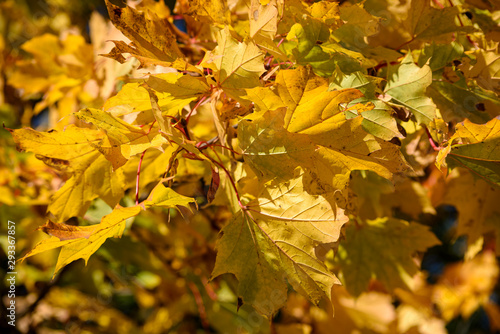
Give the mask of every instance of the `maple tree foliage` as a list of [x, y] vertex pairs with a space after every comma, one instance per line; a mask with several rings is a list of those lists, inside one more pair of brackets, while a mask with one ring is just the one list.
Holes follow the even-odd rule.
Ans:
[[[106, 332], [194, 332], [193, 327], [180, 328], [190, 314], [197, 314], [202, 329], [219, 332], [328, 333], [335, 327], [341, 333], [443, 333], [478, 314], [487, 314], [491, 331], [500, 330], [500, 306], [490, 299], [499, 278], [500, 234], [500, 94], [499, 78], [500, 8], [494, 1], [456, 0], [445, 1], [413, 0], [320, 1], [278, 0], [178, 0], [173, 8], [152, 0], [125, 4], [104, 0], [110, 23], [95, 12], [90, 20], [88, 37], [62, 28], [62, 34], [37, 34], [23, 44], [16, 63], [4, 56], [0, 67], [8, 81], [0, 83], [17, 92], [22, 111], [21, 123], [5, 122], [10, 135], [1, 139], [25, 155], [3, 147], [2, 206], [42, 206], [43, 210], [26, 219], [21, 267], [33, 262], [51, 269], [50, 278], [66, 275], [65, 267], [80, 259], [98, 273], [114, 258], [140, 268], [141, 276], [134, 291], [136, 301], [150, 313], [135, 323], [101, 302], [99, 312], [118, 323], [97, 322]], [[54, 286], [45, 298], [48, 304], [68, 308], [74, 300], [84, 300], [82, 310], [93, 304], [81, 291]], [[435, 252], [452, 252], [447, 248], [462, 247], [455, 263], [442, 263], [437, 271], [426, 265]], [[448, 208], [458, 211], [456, 226], [442, 230]], [[47, 113], [45, 132], [29, 122]], [[20, 10], [11, 0], [1, 5], [7, 14]], [[6, 116], [16, 107], [2, 96]], [[35, 242], [35, 227], [48, 237]], [[6, 55], [10, 49], [3, 36], [0, 45]], [[53, 250], [59, 250], [55, 264], [51, 262]]]

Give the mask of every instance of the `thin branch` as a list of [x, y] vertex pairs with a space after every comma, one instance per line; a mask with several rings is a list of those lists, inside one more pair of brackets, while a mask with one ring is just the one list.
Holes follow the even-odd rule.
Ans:
[[428, 137], [429, 142], [432, 147], [435, 151], [439, 151], [441, 149], [439, 145], [435, 142], [430, 133], [430, 132], [426, 126], [423, 126], [425, 130]]
[[209, 330], [209, 325], [207, 317], [206, 311], [201, 294], [196, 285], [192, 282], [188, 282], [188, 284], [187, 284], [193, 295], [197, 306], [201, 321], [202, 325], [205, 330]]
[[138, 165], [137, 175], [136, 178], [136, 185], [135, 200], [137, 206], [139, 203], [139, 185], [140, 175], [142, 164], [143, 159], [147, 149], [142, 152]]
[[204, 95], [196, 104], [191, 110], [188, 114], [186, 118], [186, 124], [188, 123], [191, 116], [194, 111], [205, 101], [208, 96], [206, 95]]

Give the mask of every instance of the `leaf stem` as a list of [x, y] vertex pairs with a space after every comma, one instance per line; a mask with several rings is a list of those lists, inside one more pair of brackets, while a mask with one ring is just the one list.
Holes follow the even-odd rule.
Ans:
[[137, 206], [139, 203], [139, 184], [141, 168], [143, 159], [147, 149], [142, 152], [139, 162], [136, 179], [136, 185], [135, 200]]
[[435, 4], [441, 9], [445, 8], [443, 7], [445, 6], [438, 1], [439, 0], [433, 0], [434, 4]]
[[201, 294], [199, 290], [196, 285], [192, 282], [190, 282], [187, 284], [193, 295], [197, 306], [200, 317], [201, 322], [204, 329], [207, 330], [209, 329], [209, 325], [207, 317], [206, 311]]
[[397, 46], [396, 50], [400, 50], [400, 49], [414, 41], [416, 36], [413, 36], [411, 39], [406, 42], [402, 44], [398, 47]]
[[439, 145], [437, 145], [437, 144], [432, 137], [432, 134], [431, 136], [430, 132], [426, 126], [423, 126], [425, 130], [428, 137], [429, 142], [431, 146], [435, 151], [439, 151], [441, 149]]
[[[147, 149], [142, 152], [139, 162], [136, 179], [136, 190], [135, 197], [136, 205], [140, 204], [139, 203], [139, 185], [140, 175], [142, 164], [143, 159]], [[149, 135], [153, 127], [156, 122], [156, 120], [154, 120], [151, 124], [151, 125], [146, 135]]]
[[203, 152], [201, 152], [204, 156], [208, 158], [212, 163], [214, 163], [223, 170], [229, 179], [235, 192], [236, 198], [237, 196], [238, 203], [241, 209], [245, 211], [249, 208], [241, 203], [241, 199], [235, 183], [229, 172], [225, 167], [225, 166]]
[[191, 110], [188, 114], [186, 118], [186, 124], [188, 124], [190, 118], [193, 112], [205, 101], [208, 96], [209, 95], [204, 95], [196, 104]]

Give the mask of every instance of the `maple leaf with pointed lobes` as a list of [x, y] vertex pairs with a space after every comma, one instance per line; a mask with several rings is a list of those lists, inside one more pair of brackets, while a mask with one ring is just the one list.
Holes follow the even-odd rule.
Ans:
[[436, 107], [430, 98], [426, 96], [425, 92], [427, 87], [432, 84], [432, 73], [431, 68], [427, 64], [420, 68], [414, 64], [412, 54], [408, 53], [399, 66], [389, 67], [387, 79], [388, 82], [384, 91], [390, 98], [390, 102], [396, 105], [409, 109], [413, 114], [419, 124], [427, 125], [434, 119]]
[[412, 40], [417, 38], [427, 40], [434, 40], [440, 35], [463, 31], [470, 33], [476, 29], [471, 26], [458, 25], [455, 20], [456, 16], [460, 14], [460, 9], [456, 6], [447, 7], [438, 9], [436, 8], [432, 8], [430, 2], [425, 0], [412, 0], [408, 17], [404, 22], [412, 36]]
[[316, 251], [322, 247], [328, 249], [332, 243], [338, 240], [341, 226], [349, 220], [340, 209], [336, 209], [333, 198], [309, 194], [304, 186], [303, 173], [297, 168], [295, 177], [284, 183], [268, 181], [262, 191], [255, 200], [247, 204], [248, 211], [240, 211], [227, 226], [222, 229], [217, 246], [218, 252], [212, 278], [225, 273], [233, 273], [239, 281], [238, 294], [244, 303], [250, 303], [260, 312], [269, 317], [285, 304], [287, 292], [287, 282], [297, 291], [307, 297], [316, 304], [324, 298], [331, 299], [331, 287], [340, 281], [330, 272], [318, 257]]
[[392, 290], [396, 288], [409, 289], [410, 279], [419, 270], [411, 257], [415, 251], [424, 251], [440, 242], [436, 237], [426, 226], [415, 223], [409, 223], [405, 221], [386, 217], [364, 222], [358, 228], [354, 224], [347, 227], [345, 241], [341, 242], [335, 261], [339, 266], [343, 274], [344, 282], [348, 291], [355, 296], [359, 296], [368, 286], [370, 279], [374, 278], [382, 282], [386, 288]]
[[329, 87], [330, 90], [338, 89], [353, 88], [360, 90], [365, 95], [352, 101], [345, 107], [349, 108], [357, 103], [374, 103], [373, 109], [367, 110], [361, 113], [346, 111], [346, 117], [351, 118], [359, 114], [363, 117], [362, 126], [367, 132], [384, 140], [388, 141], [395, 137], [398, 138], [405, 138], [399, 130], [396, 122], [392, 114], [392, 108], [386, 103], [378, 99], [375, 94], [376, 86], [376, 81], [380, 80], [366, 76], [360, 72], [355, 72], [349, 75], [345, 75], [338, 68], [335, 72]]
[[330, 32], [328, 26], [316, 18], [307, 16], [299, 22], [294, 24], [287, 35], [286, 40], [281, 47], [291, 60], [301, 65], [308, 65], [312, 67], [317, 74], [326, 77], [331, 75], [334, 69], [338, 66], [347, 72], [358, 71], [362, 69], [360, 61], [351, 57], [347, 52], [342, 52], [343, 48], [337, 46], [329, 41]]
[[125, 208], [123, 207], [116, 207], [111, 214], [104, 217], [99, 225], [91, 226], [85, 226], [81, 227], [69, 226], [65, 224], [49, 222], [40, 228], [52, 237], [39, 242], [33, 249], [20, 259], [21, 262], [28, 257], [56, 248], [62, 247], [55, 267], [54, 276], [63, 267], [72, 262], [81, 258], [87, 263], [91, 255], [96, 252], [99, 248], [108, 238], [121, 236], [125, 227], [125, 220], [135, 216], [142, 210], [139, 206]]
[[229, 96], [238, 100], [240, 95], [244, 94], [243, 89], [256, 87], [261, 85], [259, 78], [265, 71], [263, 61], [264, 55], [252, 41], [246, 42], [239, 42], [232, 37], [228, 27], [217, 31], [217, 46], [213, 51], [207, 52], [202, 61], [201, 65], [212, 70], [215, 79], [219, 85]]
[[[362, 93], [354, 88], [336, 91], [328, 91], [328, 85], [325, 79], [315, 76], [312, 71], [305, 68], [295, 70], [281, 71], [276, 80], [277, 88], [273, 91], [269, 89], [264, 92], [263, 100], [272, 101], [272, 106], [280, 109], [263, 112], [248, 116], [240, 124], [238, 128], [239, 144], [245, 158], [261, 175], [277, 177], [283, 180], [290, 178], [297, 166], [304, 167], [310, 186], [309, 191], [321, 194], [345, 189], [349, 180], [349, 175], [352, 170], [371, 170], [386, 178], [390, 179], [394, 173], [401, 173], [407, 169], [407, 165], [397, 146], [379, 139], [365, 132], [361, 126], [362, 117], [346, 120], [340, 106], [360, 97]], [[255, 102], [261, 110], [267, 109], [266, 103]], [[266, 97], [275, 95], [271, 100]]]
[[[468, 298], [444, 300], [454, 292], [426, 285], [412, 255], [438, 243], [427, 227], [394, 218], [395, 213], [416, 219], [435, 214], [434, 204], [452, 204], [459, 210], [458, 233], [467, 236], [470, 257], [493, 247], [490, 237], [496, 232], [497, 254], [500, 249], [500, 214], [497, 209], [499, 184], [497, 120], [485, 124], [457, 123], [467, 117], [473, 122], [485, 123], [498, 114], [498, 45], [491, 42], [498, 33], [493, 7], [481, 0], [468, 0], [457, 6], [422, 0], [372, 0], [355, 4], [328, 1], [274, 0], [227, 1], [178, 0], [172, 14], [163, 3], [147, 0], [133, 7], [118, 7], [106, 1], [112, 22], [132, 41], [118, 42], [107, 56], [123, 63], [129, 55], [139, 61], [141, 70], [132, 72], [116, 95], [106, 101], [90, 100], [79, 87], [85, 78], [96, 96], [103, 97], [119, 86], [106, 79], [106, 94], [97, 91], [103, 86], [88, 58], [91, 54], [81, 35], [62, 42], [53, 36], [29, 41], [24, 49], [34, 55], [36, 65], [20, 62], [22, 70], [11, 77], [11, 82], [28, 94], [46, 94], [34, 112], [46, 106], [65, 115], [70, 100], [60, 96], [75, 93], [85, 109], [75, 113], [78, 126], [68, 126], [64, 131], [38, 132], [31, 129], [12, 130], [16, 143], [56, 170], [54, 181], [66, 182], [50, 201], [48, 211], [56, 217], [40, 228], [51, 237], [36, 246], [29, 255], [58, 247], [62, 248], [55, 270], [79, 258], [87, 260], [105, 240], [123, 234], [127, 219], [152, 208], [145, 218], [163, 218], [163, 212], [179, 206], [193, 209], [197, 202], [164, 185], [174, 182], [182, 194], [200, 196], [200, 188], [212, 179], [205, 206], [185, 224], [176, 216], [166, 230], [161, 222], [139, 227], [133, 232], [150, 248], [165, 245], [181, 252], [154, 252], [162, 262], [177, 264], [183, 274], [177, 278], [191, 289], [203, 324], [205, 315], [212, 320], [219, 302], [204, 280], [211, 269], [197, 261], [213, 248], [213, 237], [220, 232], [212, 278], [224, 288], [224, 274], [234, 274], [238, 288], [227, 289], [238, 308], [244, 304], [269, 318], [278, 311], [306, 323], [276, 324], [276, 331], [329, 332], [334, 324], [340, 332], [444, 332], [444, 320], [456, 315], [469, 316], [481, 304], [465, 302], [459, 313], [451, 312], [457, 299], [461, 303]], [[418, 126], [425, 126], [438, 142], [446, 145], [448, 127], [455, 135], [437, 157], [454, 168], [445, 182], [433, 182], [438, 171], [429, 166], [433, 153], [420, 136], [425, 132]], [[71, 216], [94, 218], [107, 204], [116, 208], [98, 224], [88, 226], [71, 226], [63, 223]], [[8, 195], [6, 204], [16, 203], [15, 177], [25, 178], [24, 164], [0, 183]], [[426, 159], [412, 160], [422, 177], [403, 177], [409, 168], [401, 152], [421, 153]], [[204, 309], [198, 283], [184, 280], [193, 274], [200, 278], [216, 307]], [[136, 201], [153, 188], [147, 199], [127, 209], [115, 204], [130, 202], [130, 188], [136, 189]], [[366, 290], [396, 290], [402, 305], [391, 305], [391, 295]], [[156, 273], [156, 266], [137, 252], [142, 269]], [[436, 291], [440, 301], [420, 296], [423, 289]], [[409, 135], [398, 147], [388, 140], [402, 137], [402, 125]], [[485, 301], [497, 276], [497, 270], [480, 298]], [[218, 330], [234, 332], [230, 320], [221, 327], [213, 323]], [[242, 318], [261, 319], [244, 308]], [[171, 288], [170, 280], [160, 280], [159, 289]], [[146, 326], [155, 326], [161, 317], [146, 319]], [[334, 323], [327, 313], [334, 307], [338, 310]], [[421, 290], [408, 291], [412, 283], [424, 284]], [[23, 113], [22, 123], [29, 122], [30, 106]], [[431, 306], [437, 304], [444, 315], [438, 318]], [[411, 123], [399, 111], [416, 116]], [[127, 249], [119, 255], [128, 259], [132, 248]], [[98, 197], [96, 210], [87, 208]], [[436, 319], [440, 326], [424, 328]], [[259, 333], [268, 330], [262, 327], [249, 329]], [[94, 31], [91, 40], [102, 40]], [[411, 42], [412, 52], [403, 50]], [[45, 195], [34, 200], [47, 202]], [[42, 167], [27, 172], [35, 175]], [[305, 298], [317, 306], [307, 306]], [[429, 47], [424, 41], [437, 41]], [[103, 104], [103, 110], [90, 108]], [[343, 228], [345, 239], [338, 239]]]
[[191, 203], [197, 205], [195, 200], [189, 197], [181, 195], [177, 193], [169, 187], [165, 187], [161, 181], [153, 189], [148, 197], [143, 204], [145, 208], [155, 207], [172, 208], [178, 206], [183, 206], [189, 208]]
[[35, 153], [37, 158], [59, 171], [68, 179], [62, 187], [54, 194], [47, 210], [55, 216], [55, 222], [59, 223], [67, 220], [72, 217], [83, 215], [90, 205], [91, 201], [98, 197], [102, 198], [110, 206], [115, 206], [124, 194], [124, 177], [121, 170], [114, 171], [111, 163], [98, 151], [97, 146], [103, 141], [105, 136], [102, 131], [85, 128], [79, 128], [73, 125], [68, 125], [64, 131], [38, 132], [30, 128], [19, 129], [10, 131], [19, 149]]
[[249, 12], [250, 37], [255, 38], [258, 33], [265, 38], [274, 39], [277, 29], [278, 15], [278, 11], [277, 4], [276, 0], [269, 1], [267, 4], [263, 4], [258, 0], [252, 0], [250, 5]]
[[87, 108], [81, 110], [75, 114], [77, 118], [86, 122], [94, 124], [98, 128], [106, 132], [109, 142], [103, 142], [103, 144], [96, 146], [101, 153], [112, 163], [114, 169], [121, 167], [133, 156], [143, 152], [147, 149], [152, 148], [160, 148], [167, 141], [157, 132], [147, 132], [140, 128], [131, 125], [120, 119], [114, 117], [110, 114], [104, 111], [96, 109]]
[[40, 242], [29, 252], [19, 260], [22, 261], [28, 257], [56, 248], [62, 247], [55, 267], [54, 276], [61, 268], [74, 261], [80, 259], [84, 259], [86, 266], [91, 255], [97, 251], [100, 247], [108, 238], [117, 237], [121, 237], [125, 229], [126, 220], [136, 216], [144, 209], [155, 206], [166, 208], [174, 208], [178, 206], [184, 206], [189, 207], [190, 203], [195, 203], [194, 199], [183, 196], [164, 186], [160, 181], [150, 195], [143, 203], [130, 207], [122, 207], [117, 205], [111, 213], [102, 218], [101, 223], [87, 226], [73, 226], [62, 223], [55, 223], [49, 220], [47, 223], [39, 228], [51, 237]]
[[[158, 104], [162, 112], [167, 115], [177, 117], [182, 109], [191, 102], [208, 93], [210, 89], [204, 78], [198, 78], [180, 73], [174, 72], [150, 76], [145, 83], [154, 91], [158, 98]], [[105, 102], [103, 109], [113, 113], [116, 108], [120, 106], [128, 106], [130, 113], [134, 112], [138, 113], [137, 120], [145, 124], [154, 121], [150, 96], [146, 88], [138, 83], [127, 83], [116, 95]]]
[[[445, 158], [449, 168], [453, 168], [460, 167], [465, 168], [472, 172], [475, 177], [481, 178], [485, 181], [500, 187], [500, 120], [495, 118], [485, 124], [475, 124], [466, 119], [463, 123], [456, 125], [456, 132], [449, 141], [450, 144], [439, 152], [436, 163], [440, 168]], [[452, 144], [457, 140], [461, 140], [460, 144]]]
[[114, 41], [115, 46], [109, 54], [102, 55], [116, 60], [121, 63], [126, 61], [122, 53], [127, 53], [139, 60], [142, 66], [158, 65], [166, 67], [173, 67], [182, 70], [188, 70], [196, 72], [201, 70], [185, 62], [184, 57], [177, 44], [176, 36], [172, 33], [172, 28], [167, 25], [168, 21], [163, 19], [158, 18], [156, 14], [148, 10], [145, 12], [140, 12], [128, 6], [122, 8], [114, 5], [108, 0], [106, 0], [106, 4], [110, 18], [114, 25], [127, 37], [133, 42], [127, 45], [124, 41]]

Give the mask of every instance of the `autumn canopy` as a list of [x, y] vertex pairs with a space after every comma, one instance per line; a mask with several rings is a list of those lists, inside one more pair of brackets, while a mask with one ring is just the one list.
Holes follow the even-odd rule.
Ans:
[[[0, 106], [5, 128], [2, 132], [1, 218], [16, 222], [18, 283], [29, 291], [20, 329], [49, 327], [37, 315], [41, 307], [69, 309], [77, 299], [100, 308], [64, 316], [44, 315], [62, 326], [109, 333], [194, 333], [198, 331], [229, 333], [330, 333], [333, 327], [340, 333], [459, 333], [463, 325], [493, 333], [500, 330], [499, 284], [500, 228], [500, 6], [493, 0], [371, 0], [361, 1], [237, 0], [157, 2], [152, 0], [91, 2], [103, 15], [82, 5], [80, 16], [72, 1], [47, 1], [46, 22], [29, 18], [36, 9], [9, 0], [1, 4], [0, 48], [3, 52]], [[23, 37], [19, 23], [9, 21], [16, 12], [32, 25], [32, 35]], [[131, 296], [125, 304], [115, 300], [125, 291]], [[47, 292], [36, 287], [36, 282], [46, 282]], [[52, 21], [47, 11], [58, 13]]]

